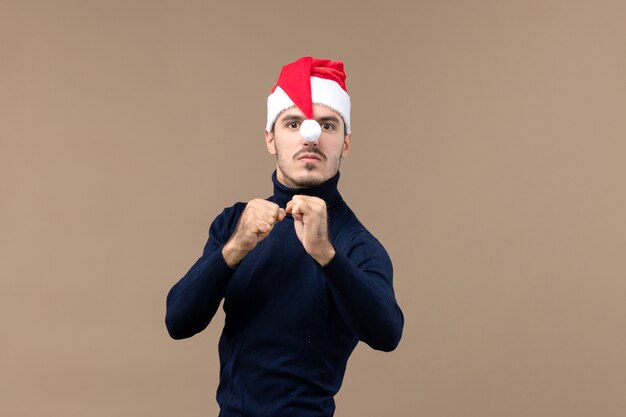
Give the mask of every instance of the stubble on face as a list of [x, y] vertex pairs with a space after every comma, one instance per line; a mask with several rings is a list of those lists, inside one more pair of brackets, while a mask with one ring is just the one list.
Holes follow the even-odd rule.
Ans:
[[[319, 167], [314, 163], [304, 163], [304, 169], [308, 172], [297, 177], [291, 176], [285, 162], [283, 157], [289, 158], [289, 156], [284, 155], [278, 146], [276, 149], [276, 154], [278, 166], [283, 176], [291, 182], [297, 188], [311, 188], [319, 185], [331, 178], [324, 178], [323, 173], [319, 171]], [[332, 177], [337, 173], [340, 167], [341, 159], [341, 154], [338, 154], [337, 157], [330, 161], [327, 161], [327, 157], [320, 150], [315, 147], [305, 147], [292, 156], [292, 163], [297, 163], [298, 159], [302, 154], [311, 153], [319, 156], [322, 161], [326, 161], [331, 164]], [[319, 175], [315, 175], [315, 173], [319, 173]]]
[[[322, 127], [322, 135], [317, 143], [311, 143], [304, 141], [298, 131], [300, 125], [306, 117], [298, 108], [292, 107], [279, 115], [271, 131], [266, 133], [266, 140], [268, 149], [277, 159], [278, 180], [288, 187], [295, 188], [309, 188], [318, 186], [336, 175], [339, 171], [341, 160], [347, 152], [350, 142], [350, 136], [346, 134], [346, 128], [340, 115], [335, 111], [323, 105], [314, 104], [314, 117]], [[301, 158], [307, 153], [316, 155], [319, 161], [309, 161]]]

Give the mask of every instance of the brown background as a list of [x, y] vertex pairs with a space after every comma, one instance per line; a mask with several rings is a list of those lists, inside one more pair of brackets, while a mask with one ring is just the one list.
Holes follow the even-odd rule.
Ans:
[[606, 417], [626, 415], [626, 4], [622, 1], [353, 1], [349, 2], [67, 1], [0, 1], [0, 188], [1, 205], [0, 356], [0, 416], [94, 416], [215, 416], [218, 363], [216, 347], [223, 320], [222, 310], [204, 333], [181, 343], [168, 339], [163, 322], [165, 294], [202, 252], [210, 222], [225, 205], [271, 194], [269, 177], [275, 163], [263, 146], [265, 99], [282, 65], [305, 55], [345, 60], [353, 104], [353, 151], [342, 167], [341, 192], [359, 216], [386, 246], [395, 263], [395, 288], [406, 317], [405, 335], [398, 350], [388, 355], [360, 345], [350, 361], [344, 386], [337, 398], [338, 416]]

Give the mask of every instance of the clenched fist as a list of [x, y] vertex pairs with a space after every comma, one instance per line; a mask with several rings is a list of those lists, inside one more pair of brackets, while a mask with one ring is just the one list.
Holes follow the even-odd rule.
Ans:
[[268, 236], [276, 223], [283, 220], [286, 214], [284, 209], [281, 208], [276, 204], [263, 199], [255, 199], [248, 202], [244, 210], [241, 215], [233, 234], [223, 248], [222, 253], [227, 264], [231, 267], [235, 267], [243, 258], [247, 253], [256, 247], [257, 244]]
[[295, 230], [298, 238], [302, 243], [306, 252], [310, 255], [321, 265], [325, 265], [335, 256], [335, 250], [328, 236], [328, 230], [327, 209], [325, 201], [316, 197], [301, 195], [295, 195], [286, 207], [286, 213], [293, 214]]

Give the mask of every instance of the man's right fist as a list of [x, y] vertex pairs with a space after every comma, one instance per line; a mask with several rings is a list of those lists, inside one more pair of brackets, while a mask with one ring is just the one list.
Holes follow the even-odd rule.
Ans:
[[283, 220], [286, 214], [284, 209], [281, 208], [276, 204], [263, 199], [254, 199], [248, 202], [240, 217], [234, 232], [222, 250], [222, 254], [227, 264], [233, 269], [240, 262], [247, 253], [256, 247], [257, 244], [268, 236], [276, 223]]

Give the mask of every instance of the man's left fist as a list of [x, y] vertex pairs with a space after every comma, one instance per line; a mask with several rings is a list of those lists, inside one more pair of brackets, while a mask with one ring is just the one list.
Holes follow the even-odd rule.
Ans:
[[295, 230], [298, 238], [302, 243], [306, 252], [310, 255], [322, 266], [326, 265], [335, 255], [335, 250], [329, 239], [328, 232], [327, 209], [325, 201], [316, 197], [301, 195], [296, 195], [287, 204], [285, 211], [293, 216]]

